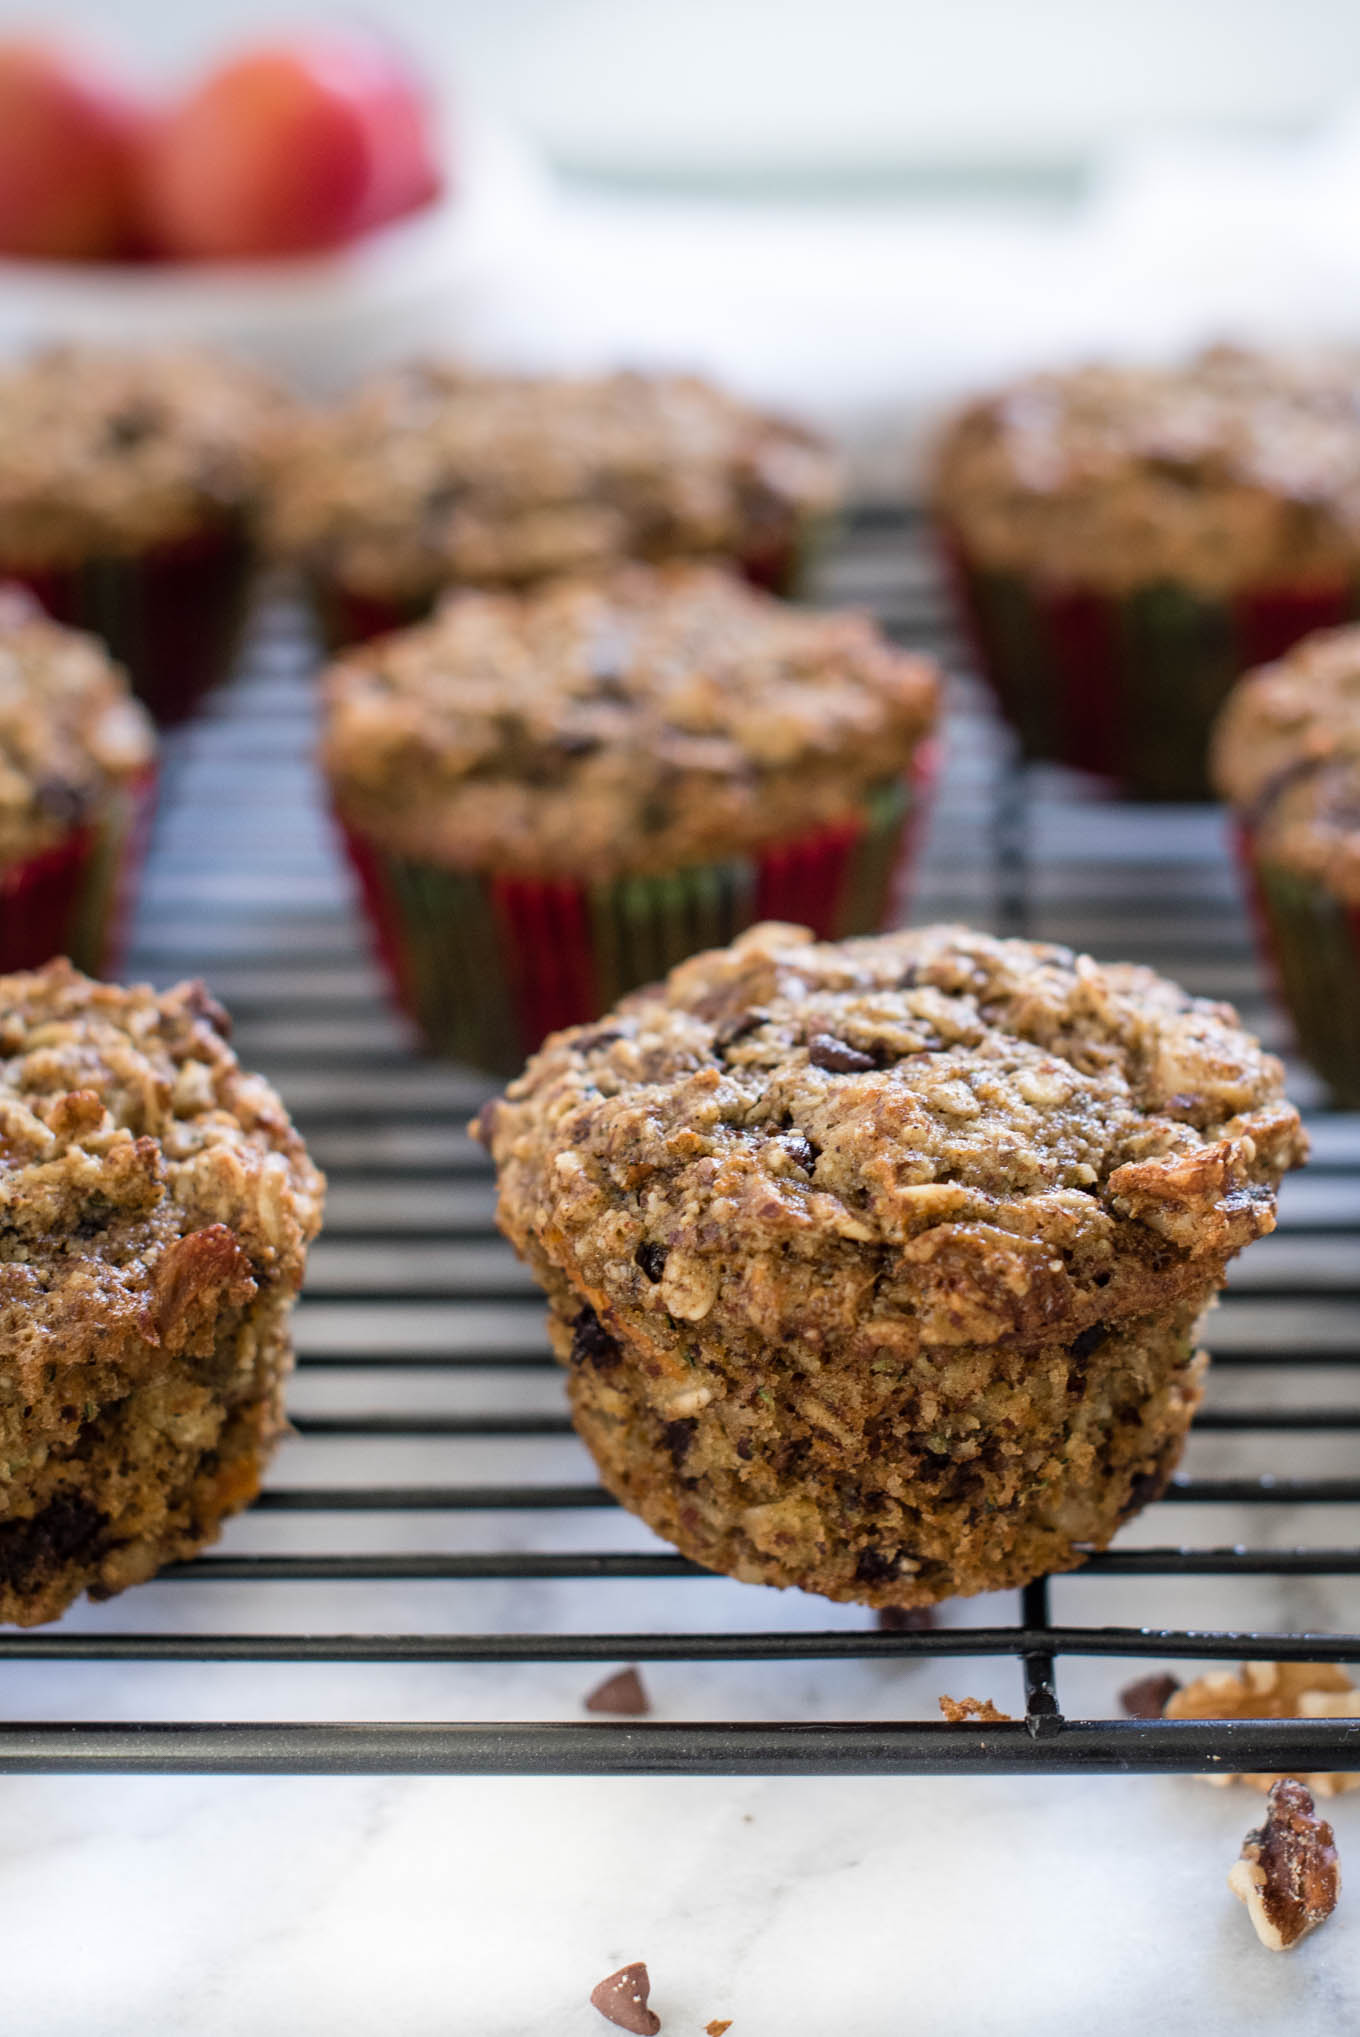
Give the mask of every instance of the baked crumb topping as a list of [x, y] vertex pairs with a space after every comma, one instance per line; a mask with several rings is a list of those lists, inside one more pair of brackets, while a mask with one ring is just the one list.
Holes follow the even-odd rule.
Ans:
[[51, 622], [24, 590], [0, 584], [0, 871], [49, 849], [94, 818], [111, 790], [135, 780], [150, 768], [156, 742], [150, 719], [131, 694], [123, 670], [111, 661], [96, 638]]
[[38, 971], [0, 978], [0, 1334], [6, 1355], [5, 1396], [36, 1396], [49, 1360], [117, 1368], [151, 1344], [172, 1352], [210, 1354], [223, 1306], [244, 1304], [260, 1289], [297, 1287], [307, 1244], [319, 1229], [324, 1185], [270, 1085], [240, 1067], [225, 1038], [226, 1017], [198, 983], [163, 992], [92, 982], [61, 961]]
[[283, 415], [280, 400], [257, 373], [225, 358], [187, 349], [104, 350], [80, 345], [51, 348], [0, 370], [0, 559], [14, 569], [65, 566], [99, 555], [121, 555], [182, 537], [252, 507], [263, 479], [265, 439]]
[[1352, 902], [1360, 901], [1360, 627], [1353, 626], [1311, 635], [1281, 659], [1246, 676], [1229, 696], [1215, 728], [1211, 761], [1214, 783], [1252, 828], [1259, 856], [1326, 883], [1336, 894]]
[[1274, 1228], [1274, 1187], [1307, 1149], [1278, 1064], [1241, 1028], [1231, 1007], [1193, 998], [1148, 970], [945, 926], [819, 945], [803, 929], [766, 924], [626, 999], [603, 1023], [553, 1036], [479, 1126], [498, 1163], [503, 1226], [534, 1262], [636, 1334], [680, 1348], [691, 1325], [814, 1349], [961, 1344], [1109, 1332], [1113, 1321], [1172, 1305], [1249, 1240]]
[[795, 424], [757, 412], [697, 377], [625, 373], [582, 379], [499, 376], [439, 363], [416, 363], [376, 375], [331, 410], [300, 418], [279, 460], [270, 518], [274, 541], [282, 551], [340, 579], [350, 589], [384, 598], [423, 597], [453, 579], [472, 584], [521, 583], [618, 559], [741, 553], [835, 507], [840, 494], [839, 464], [827, 446]]
[[670, 869], [802, 832], [850, 814], [871, 788], [905, 772], [937, 713], [937, 680], [929, 662], [891, 647], [867, 616], [803, 610], [775, 600], [714, 566], [623, 567], [601, 581], [566, 579], [520, 594], [462, 592], [448, 597], [432, 621], [367, 644], [330, 669], [324, 688], [323, 762], [346, 818], [394, 848], [465, 866], [598, 876]]
[[973, 558], [986, 566], [1116, 591], [1167, 579], [1218, 596], [1239, 587], [1352, 578], [1360, 564], [1360, 357], [1334, 351], [1271, 355], [1218, 346], [1176, 367], [1094, 365], [1030, 377], [963, 410], [939, 447], [936, 503]]

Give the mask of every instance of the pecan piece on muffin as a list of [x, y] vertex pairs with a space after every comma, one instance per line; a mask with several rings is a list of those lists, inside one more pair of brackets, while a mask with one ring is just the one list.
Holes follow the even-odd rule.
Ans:
[[1293, 1022], [1300, 1049], [1343, 1106], [1360, 1107], [1360, 626], [1314, 634], [1282, 659], [1245, 677], [1230, 696], [1215, 726], [1211, 761], [1216, 787], [1234, 808], [1240, 857], [1247, 875], [1258, 932]]
[[938, 691], [933, 665], [890, 644], [867, 616], [792, 607], [715, 566], [628, 564], [597, 580], [563, 579], [528, 591], [450, 595], [431, 621], [358, 648], [332, 666], [324, 683], [322, 762], [352, 858], [400, 999], [435, 1049], [510, 1073], [552, 1028], [594, 1017], [625, 991], [763, 916], [807, 916], [825, 936], [872, 931], [887, 917], [929, 762]]
[[1350, 616], [1360, 587], [1360, 356], [1338, 352], [1262, 354], [1221, 347], [1171, 367], [1090, 366], [1030, 377], [963, 410], [943, 436], [933, 486], [934, 505], [980, 663], [1028, 752], [1111, 776], [1142, 797], [1204, 799], [1208, 724], [1236, 675], [1316, 629]]
[[28, 1625], [55, 1618], [82, 1592], [106, 1598], [214, 1540], [224, 1518], [251, 1501], [284, 1422], [283, 1389], [291, 1363], [290, 1317], [309, 1242], [319, 1230], [324, 1184], [270, 1086], [242, 1070], [224, 1036], [225, 1016], [197, 984], [159, 993], [92, 982], [61, 960], [37, 972], [0, 976], [0, 1621]]
[[1148, 970], [945, 926], [820, 946], [801, 928], [766, 924], [622, 1001], [605, 1026], [553, 1037], [479, 1127], [499, 1169], [499, 1222], [548, 1292], [553, 1346], [568, 1369], [572, 1413], [610, 1491], [688, 1555], [715, 1570], [875, 1605], [916, 1606], [1073, 1567], [1165, 1487], [1201, 1393], [1196, 1326], [1235, 1251], [1273, 1228], [1278, 1180], [1306, 1154], [1298, 1116], [1283, 1096], [1282, 1073], [1224, 1006], [1194, 999]]
[[280, 399], [253, 370], [217, 355], [184, 348], [105, 349], [70, 345], [50, 348], [0, 369], [0, 577], [24, 580], [58, 619], [94, 631], [129, 668], [135, 688], [159, 721], [178, 721], [225, 671], [235, 648], [253, 552], [252, 532], [266, 473], [268, 441], [284, 415]]
[[300, 415], [279, 450], [269, 517], [275, 547], [303, 567], [316, 593], [328, 639], [334, 647], [416, 619], [450, 585], [511, 586], [608, 566], [622, 559], [714, 558], [729, 562], [774, 591], [791, 592], [810, 545], [840, 500], [840, 463], [827, 445], [800, 425], [757, 411], [696, 376], [623, 373], [580, 379], [495, 374], [426, 361], [383, 370], [330, 409]]

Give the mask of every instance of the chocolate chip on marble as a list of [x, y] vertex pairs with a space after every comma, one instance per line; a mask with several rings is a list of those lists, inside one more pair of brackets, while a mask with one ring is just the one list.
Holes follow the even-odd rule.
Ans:
[[879, 1608], [876, 1614], [876, 1624], [881, 1631], [915, 1632], [931, 1632], [937, 1625], [936, 1611], [931, 1605], [914, 1607], [904, 1607], [890, 1606]]
[[667, 1247], [653, 1241], [643, 1241], [637, 1248], [634, 1255], [635, 1262], [649, 1282], [657, 1285], [663, 1277], [668, 1256]]
[[592, 1990], [589, 2000], [605, 2019], [638, 2037], [655, 2037], [661, 2028], [660, 2018], [647, 2006], [650, 1989], [650, 1979], [645, 1962], [635, 1962], [610, 1975]]
[[585, 1709], [592, 1712], [626, 1716], [644, 1716], [651, 1711], [650, 1701], [637, 1668], [630, 1666], [605, 1679], [588, 1694], [584, 1701]]
[[618, 1365], [622, 1355], [616, 1342], [602, 1327], [594, 1311], [588, 1307], [582, 1309], [573, 1322], [573, 1336], [570, 1361], [575, 1365], [589, 1364], [599, 1371], [610, 1371]]
[[1163, 1717], [1168, 1700], [1182, 1687], [1177, 1679], [1166, 1673], [1155, 1673], [1132, 1682], [1119, 1692], [1121, 1708], [1132, 1718], [1153, 1719]]
[[812, 1064], [829, 1072], [866, 1072], [877, 1066], [872, 1056], [833, 1036], [819, 1033], [808, 1041], [808, 1056]]

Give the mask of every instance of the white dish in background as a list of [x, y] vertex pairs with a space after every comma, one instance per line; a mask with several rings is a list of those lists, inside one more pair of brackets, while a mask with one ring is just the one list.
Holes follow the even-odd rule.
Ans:
[[532, 152], [505, 128], [474, 116], [458, 119], [456, 144], [449, 147], [450, 191], [432, 206], [335, 251], [298, 257], [190, 264], [118, 265], [0, 259], [0, 355], [67, 340], [109, 345], [180, 342], [219, 346], [247, 357], [304, 391], [324, 392], [342, 386], [377, 362], [431, 347], [458, 348], [461, 310], [530, 229], [545, 195], [542, 175]]

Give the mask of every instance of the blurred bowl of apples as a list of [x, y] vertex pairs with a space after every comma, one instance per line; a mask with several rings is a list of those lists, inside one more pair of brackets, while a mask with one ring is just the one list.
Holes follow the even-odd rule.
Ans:
[[524, 233], [542, 198], [536, 163], [513, 136], [487, 120], [434, 103], [407, 56], [377, 33], [324, 26], [233, 51], [173, 96], [141, 91], [101, 55], [66, 41], [0, 39], [0, 350], [17, 351], [48, 341], [211, 344], [246, 354], [306, 390], [337, 387], [388, 354], [456, 343], [459, 306]]

